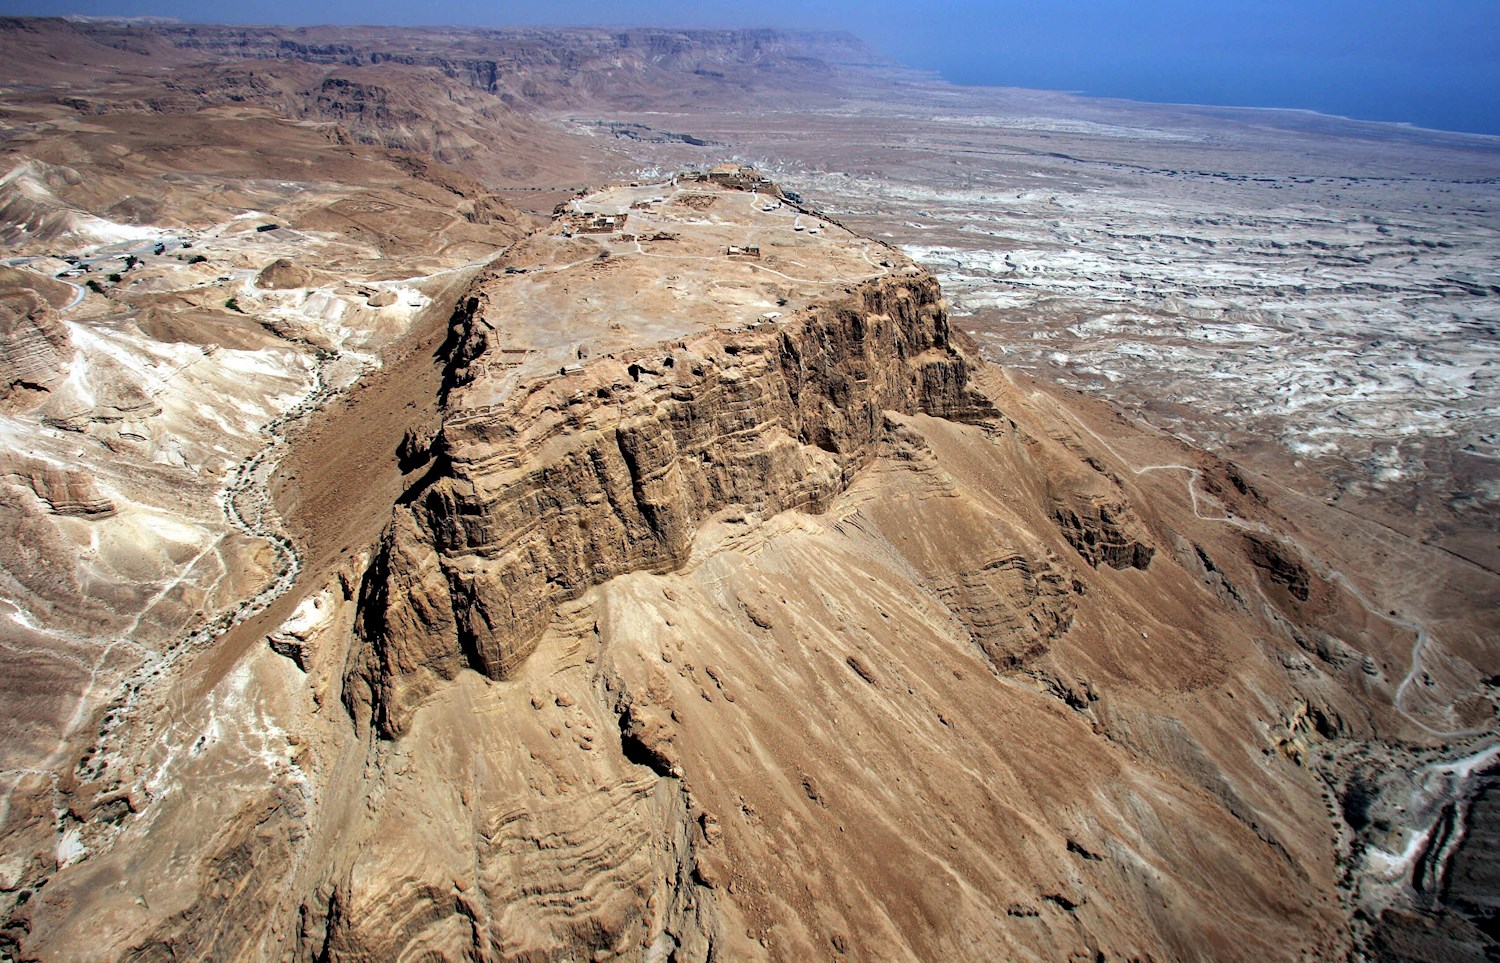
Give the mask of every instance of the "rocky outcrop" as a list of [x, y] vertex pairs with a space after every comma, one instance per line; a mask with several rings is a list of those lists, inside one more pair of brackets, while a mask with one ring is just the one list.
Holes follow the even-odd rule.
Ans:
[[165, 920], [149, 937], [117, 958], [132, 963], [154, 963], [188, 955], [203, 958], [226, 958], [258, 940], [257, 923], [273, 911], [277, 885], [289, 868], [295, 866], [295, 849], [305, 831], [302, 824], [307, 804], [297, 787], [283, 783], [267, 787], [223, 824], [217, 845], [197, 883], [198, 899]]
[[10, 410], [25, 407], [42, 397], [64, 377], [71, 350], [67, 332], [52, 310], [40, 296], [28, 288], [14, 288], [0, 293], [0, 404]]
[[89, 518], [110, 517], [118, 510], [112, 500], [100, 490], [93, 478], [87, 474], [16, 455], [10, 455], [0, 460], [0, 479], [27, 490], [41, 502], [49, 513], [54, 515]]
[[284, 290], [307, 287], [313, 285], [313, 275], [308, 269], [285, 258], [278, 258], [260, 271], [256, 278], [256, 284], [260, 287], [272, 290]]
[[1134, 568], [1144, 570], [1150, 565], [1155, 549], [1145, 532], [1144, 526], [1123, 498], [1105, 494], [1071, 491], [1054, 499], [1052, 516], [1065, 538], [1092, 567], [1097, 568], [1102, 564], [1118, 569]]
[[961, 572], [934, 585], [938, 595], [964, 625], [991, 663], [999, 670], [1014, 670], [1047, 651], [1051, 642], [1070, 628], [1076, 607], [1075, 584], [1052, 558], [1035, 559], [1020, 553], [1007, 553], [973, 570]]
[[464, 667], [503, 679], [525, 659], [558, 603], [625, 571], [673, 569], [684, 561], [699, 523], [730, 504], [769, 514], [793, 508], [820, 511], [880, 449], [887, 410], [970, 420], [992, 415], [991, 403], [968, 386], [968, 344], [950, 329], [934, 279], [909, 275], [866, 282], [839, 301], [816, 306], [780, 323], [719, 332], [610, 359], [519, 389], [502, 404], [466, 409], [462, 388], [483, 371], [489, 334], [483, 297], [471, 298], [460, 313], [449, 371], [449, 403], [431, 481], [400, 505], [365, 582], [360, 630], [364, 643], [346, 671], [345, 701], [353, 714], [389, 737], [401, 733], [413, 704]]
[[1272, 584], [1282, 588], [1298, 601], [1305, 602], [1309, 599], [1311, 578], [1307, 568], [1278, 540], [1268, 537], [1262, 537], [1246, 533], [1244, 537], [1244, 545], [1251, 561], [1264, 578]]

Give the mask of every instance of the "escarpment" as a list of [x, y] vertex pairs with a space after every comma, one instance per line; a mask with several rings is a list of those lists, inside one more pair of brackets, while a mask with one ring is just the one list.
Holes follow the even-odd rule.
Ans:
[[500, 403], [472, 407], [467, 387], [495, 353], [482, 297], [470, 298], [455, 319], [446, 415], [430, 480], [399, 504], [363, 588], [359, 647], [346, 671], [345, 702], [358, 721], [373, 722], [386, 737], [401, 734], [413, 707], [440, 682], [466, 667], [502, 679], [524, 660], [558, 604], [621, 573], [669, 570], [683, 563], [700, 522], [730, 505], [769, 515], [788, 509], [822, 510], [880, 450], [886, 410], [971, 421], [994, 414], [990, 401], [969, 386], [971, 346], [950, 328], [935, 279], [910, 272], [871, 280], [787, 318], [735, 330], [722, 329], [596, 361], [519, 387]]

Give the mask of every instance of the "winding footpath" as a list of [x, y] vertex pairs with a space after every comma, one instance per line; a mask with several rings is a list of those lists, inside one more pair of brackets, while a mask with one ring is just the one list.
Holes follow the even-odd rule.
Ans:
[[[123, 627], [107, 636], [86, 637], [37, 626], [19, 607], [0, 599], [16, 611], [9, 617], [24, 626], [96, 651], [86, 657], [48, 653], [73, 664], [85, 679], [52, 751], [41, 761], [0, 769], [0, 829], [8, 824], [14, 794], [27, 779], [43, 778], [52, 784], [57, 856], [61, 866], [84, 858], [108, 844], [124, 825], [81, 826], [69, 815], [68, 800], [61, 795], [62, 772], [72, 759], [80, 759], [73, 774], [82, 782], [105, 779], [109, 767], [116, 782], [138, 786], [148, 801], [162, 772], [149, 773], [138, 765], [145, 758], [125, 747], [142, 739], [156, 743], [175, 728], [184, 706], [175, 703], [186, 695], [166, 683], [177, 663], [257, 615], [292, 590], [304, 564], [301, 553], [282, 527], [271, 499], [271, 480], [286, 451], [291, 430], [335, 397], [359, 382], [376, 362], [362, 353], [320, 349], [308, 341], [297, 346], [311, 354], [307, 386], [293, 405], [258, 430], [264, 443], [224, 473], [216, 498], [228, 528], [205, 547], [153, 594]], [[209, 556], [220, 552], [230, 531], [267, 544], [273, 553], [266, 583], [254, 593], [158, 650], [140, 644], [134, 637], [146, 617]], [[407, 285], [481, 267], [504, 253], [503, 249], [481, 259], [419, 277], [374, 282], [381, 287]], [[103, 706], [103, 721], [79, 757], [75, 737]], [[58, 313], [67, 314], [86, 301], [86, 287], [59, 277], [73, 294]], [[127, 649], [135, 652], [134, 668], [110, 666], [111, 657]], [[153, 736], [153, 722], [166, 727]], [[20, 651], [16, 645], [0, 644], [3, 648]]]
[[1175, 463], [1135, 467], [1101, 436], [1085, 423], [1078, 421], [1078, 425], [1114, 456], [1117, 461], [1138, 476], [1153, 471], [1182, 471], [1188, 473], [1186, 486], [1194, 514], [1198, 519], [1217, 522], [1282, 540], [1294, 546], [1320, 577], [1339, 584], [1360, 606], [1377, 619], [1411, 632], [1414, 636], [1409, 669], [1399, 683], [1393, 697], [1393, 705], [1410, 723], [1430, 735], [1443, 740], [1466, 738], [1491, 732], [1488, 728], [1435, 729], [1404, 706], [1405, 695], [1412, 682], [1422, 672], [1422, 655], [1430, 639], [1430, 633], [1424, 624], [1380, 610], [1346, 574], [1323, 561], [1308, 546], [1295, 536], [1260, 523], [1229, 515], [1205, 515], [1202, 510], [1203, 499], [1196, 488], [1203, 472], [1195, 466]]
[[[260, 429], [268, 442], [228, 471], [218, 499], [229, 528], [246, 536], [266, 542], [275, 554], [270, 579], [258, 592], [183, 636], [159, 654], [152, 654], [117, 685], [121, 694], [76, 774], [84, 780], [101, 779], [110, 763], [125, 761], [105, 747], [123, 742], [115, 734], [135, 728], [135, 718], [148, 706], [173, 667], [189, 654], [202, 649], [239, 624], [266, 610], [271, 604], [292, 589], [303, 566], [300, 552], [281, 526], [271, 502], [270, 481], [285, 453], [291, 429], [345, 388], [330, 383], [326, 375], [330, 367], [349, 358], [346, 354], [317, 350], [310, 371], [310, 384], [300, 401]], [[60, 828], [59, 856], [69, 863], [107, 846], [123, 825], [90, 828], [86, 842]], [[126, 780], [141, 786], [147, 801], [153, 797], [152, 786], [160, 784], [162, 772], [158, 769]], [[166, 730], [176, 727], [172, 717], [184, 707], [173, 704], [169, 701], [156, 707], [167, 711]], [[354, 380], [363, 374], [368, 362], [360, 361]], [[82, 713], [89, 692], [80, 699], [78, 714]]]
[[[1136, 467], [1080, 418], [1074, 422], [1136, 476], [1156, 471], [1181, 471], [1187, 473], [1186, 486], [1195, 517], [1275, 537], [1292, 544], [1321, 577], [1339, 584], [1359, 605], [1376, 618], [1414, 633], [1409, 669], [1398, 684], [1392, 698], [1392, 707], [1414, 726], [1445, 744], [1437, 751], [1452, 753], [1455, 741], [1486, 737], [1468, 743], [1458, 758], [1432, 760], [1414, 769], [1404, 803], [1394, 808], [1411, 820], [1410, 835], [1400, 853], [1393, 853], [1367, 841], [1362, 849], [1355, 849], [1356, 861], [1351, 861], [1350, 882], [1358, 900], [1389, 901], [1378, 896], [1381, 886], [1393, 883], [1419, 889], [1418, 875], [1439, 878], [1466, 835], [1471, 780], [1492, 767], [1500, 756], [1500, 739], [1492, 728], [1438, 729], [1418, 717], [1405, 703], [1411, 684], [1422, 672], [1422, 658], [1432, 636], [1424, 624], [1380, 609], [1342, 572], [1325, 563], [1294, 536], [1230, 514], [1204, 514], [1197, 486], [1203, 474], [1196, 466], [1173, 463]], [[1438, 833], [1448, 807], [1454, 807], [1457, 830], [1446, 833]], [[1349, 836], [1348, 845], [1355, 847], [1355, 837]], [[1032, 391], [1033, 400], [1041, 393]]]

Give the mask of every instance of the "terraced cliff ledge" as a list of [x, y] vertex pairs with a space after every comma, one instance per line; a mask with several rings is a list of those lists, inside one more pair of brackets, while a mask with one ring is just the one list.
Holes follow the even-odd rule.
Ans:
[[[363, 587], [361, 639], [346, 673], [345, 701], [356, 717], [388, 736], [399, 735], [415, 702], [464, 667], [503, 679], [526, 657], [559, 603], [626, 571], [672, 569], [683, 561], [700, 522], [731, 505], [766, 514], [793, 508], [820, 512], [878, 452], [888, 411], [969, 421], [994, 415], [992, 404], [968, 386], [972, 344], [950, 328], [936, 280], [894, 252], [872, 245], [769, 194], [737, 190], [709, 182], [605, 191], [559, 212], [553, 231], [532, 240], [478, 285], [453, 320], [443, 428], [430, 444], [431, 471], [398, 508]], [[637, 332], [643, 319], [618, 317], [635, 309], [663, 336], [653, 344], [590, 357], [616, 325]], [[590, 316], [586, 305], [602, 290], [614, 291], [609, 316]], [[641, 226], [587, 235], [576, 230], [623, 222]]]

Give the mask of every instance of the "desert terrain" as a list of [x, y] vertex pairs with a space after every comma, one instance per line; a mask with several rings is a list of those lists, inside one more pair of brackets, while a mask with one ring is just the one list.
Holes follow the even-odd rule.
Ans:
[[[1291, 112], [1199, 108], [1100, 101], [1043, 92], [950, 87], [914, 78], [898, 99], [856, 96], [830, 109], [675, 111], [610, 115], [693, 132], [758, 163], [794, 189], [816, 190], [820, 206], [862, 231], [899, 245], [940, 277], [962, 323], [996, 362], [1108, 398], [1162, 429], [1363, 506], [1390, 505], [1426, 536], [1489, 568], [1495, 568], [1496, 413], [1497, 146], [1493, 138], [1426, 131]], [[671, 163], [717, 158], [724, 147], [690, 152], [673, 143]]]
[[1495, 317], [1498, 148], [1493, 140], [1288, 113], [1138, 105], [1035, 92], [954, 88], [880, 60], [849, 36], [773, 32], [300, 29], [15, 20], [0, 24], [4, 474], [0, 486], [4, 747], [0, 810], [0, 956], [9, 959], [1484, 959], [1495, 950], [1497, 613]]

